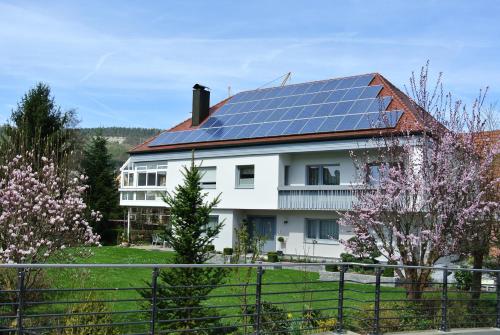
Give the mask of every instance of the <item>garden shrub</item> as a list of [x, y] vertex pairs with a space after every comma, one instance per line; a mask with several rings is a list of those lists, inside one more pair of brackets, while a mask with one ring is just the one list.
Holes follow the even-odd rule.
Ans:
[[454, 273], [456, 284], [457, 289], [461, 290], [468, 291], [471, 289], [472, 281], [472, 272], [470, 271], [463, 270], [459, 270]]
[[277, 252], [268, 252], [267, 255], [267, 259], [269, 262], [273, 262], [274, 263], [279, 261], [279, 258]]
[[215, 247], [212, 243], [212, 245], [208, 245], [207, 248], [208, 251], [213, 252], [215, 251]]
[[[435, 323], [435, 310], [427, 308], [427, 306], [411, 302], [404, 301], [400, 302], [380, 302], [380, 315], [379, 326], [385, 332], [391, 332], [432, 329], [436, 328], [439, 323]], [[373, 330], [374, 304], [365, 305], [363, 310], [353, 311], [350, 318], [346, 319], [347, 323], [345, 327], [349, 327], [358, 332]]]
[[394, 277], [394, 268], [384, 268], [383, 271], [382, 276], [385, 277]]
[[[362, 257], [358, 257], [354, 255], [347, 253], [341, 253], [340, 258], [341, 256], [341, 261], [347, 263], [353, 263], [374, 264], [378, 264], [377, 260], [373, 258]], [[369, 267], [357, 266], [353, 266], [349, 268], [354, 272], [370, 274], [374, 273], [374, 268]]]
[[332, 272], [339, 272], [339, 268], [338, 265], [334, 264], [326, 264], [325, 267], [325, 271]]
[[333, 318], [325, 318], [318, 321], [318, 331], [321, 332], [328, 332], [333, 331], [336, 329], [337, 323], [336, 319], [332, 317]]
[[229, 256], [233, 254], [233, 248], [224, 248], [223, 251], [223, 255]]
[[[290, 331], [290, 323], [287, 316], [287, 312], [283, 308], [279, 307], [272, 303], [263, 301], [260, 308], [260, 331], [267, 334], [288, 335]], [[250, 320], [252, 325], [256, 324], [255, 306], [252, 305], [247, 308], [247, 314], [250, 314]]]
[[305, 324], [304, 328], [318, 328], [319, 324], [319, 319], [323, 318], [322, 317], [322, 311], [320, 310], [308, 307], [303, 311], [302, 315], [304, 326]]
[[[111, 316], [108, 308], [104, 303], [95, 301], [96, 299], [95, 294], [92, 294], [87, 297], [86, 302], [81, 303], [71, 306], [67, 312], [67, 314], [71, 316], [64, 318], [64, 326], [69, 328], [63, 328], [60, 334], [63, 335], [86, 335], [90, 334], [95, 335], [112, 335], [119, 334], [118, 330], [111, 326], [91, 327], [91, 325], [108, 324], [114, 323]], [[77, 325], [89, 325], [89, 327], [70, 327]], [[97, 314], [83, 315], [87, 313], [95, 313]]]

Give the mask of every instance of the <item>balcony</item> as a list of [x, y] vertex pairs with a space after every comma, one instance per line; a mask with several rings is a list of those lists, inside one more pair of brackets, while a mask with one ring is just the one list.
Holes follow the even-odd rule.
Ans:
[[357, 199], [356, 194], [361, 191], [357, 190], [353, 190], [350, 185], [344, 186], [324, 186], [313, 185], [309, 186], [283, 186], [278, 188], [279, 195], [278, 198], [278, 209], [303, 210], [350, 210], [352, 207], [352, 203]]

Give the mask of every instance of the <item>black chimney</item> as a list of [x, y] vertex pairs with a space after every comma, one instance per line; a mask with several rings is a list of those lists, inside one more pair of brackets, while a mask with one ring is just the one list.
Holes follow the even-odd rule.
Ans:
[[204, 86], [197, 84], [193, 85], [193, 94], [192, 117], [192, 126], [197, 126], [203, 122], [207, 118], [209, 114], [210, 96], [210, 91]]

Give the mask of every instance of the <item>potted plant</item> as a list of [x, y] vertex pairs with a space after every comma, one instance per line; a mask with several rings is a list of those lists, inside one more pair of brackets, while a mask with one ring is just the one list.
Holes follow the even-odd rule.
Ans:
[[130, 244], [127, 238], [127, 234], [124, 232], [122, 232], [120, 237], [121, 243], [119, 244], [123, 247], [129, 247], [130, 245]]
[[277, 241], [281, 243], [285, 243], [286, 241], [284, 237], [282, 236], [278, 236], [277, 239]]

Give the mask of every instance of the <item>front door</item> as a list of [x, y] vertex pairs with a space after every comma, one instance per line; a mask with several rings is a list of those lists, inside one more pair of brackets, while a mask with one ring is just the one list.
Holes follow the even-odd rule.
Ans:
[[250, 237], [259, 236], [263, 243], [263, 248], [262, 252], [266, 253], [270, 251], [276, 251], [276, 216], [248, 216], [248, 220], [250, 232]]

